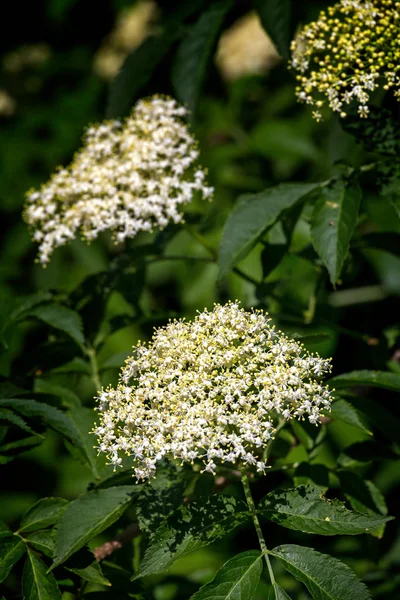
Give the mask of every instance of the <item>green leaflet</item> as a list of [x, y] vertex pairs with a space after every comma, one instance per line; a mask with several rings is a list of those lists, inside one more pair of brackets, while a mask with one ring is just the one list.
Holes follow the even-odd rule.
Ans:
[[47, 304], [38, 306], [31, 310], [23, 314], [23, 318], [28, 317], [35, 317], [50, 326], [60, 330], [67, 334], [80, 346], [84, 345], [83, 324], [81, 318], [78, 313], [66, 307], [54, 304]]
[[329, 385], [337, 389], [355, 386], [365, 386], [382, 388], [394, 391], [400, 391], [400, 375], [388, 372], [380, 371], [358, 370], [360, 371], [354, 371], [337, 376], [329, 380]]
[[314, 600], [370, 600], [371, 597], [366, 586], [360, 581], [349, 567], [337, 559], [325, 554], [320, 553], [311, 548], [288, 544], [274, 548], [271, 553], [282, 565], [288, 571], [299, 581], [304, 583]]
[[341, 398], [334, 401], [331, 406], [331, 411], [327, 414], [335, 420], [339, 420], [343, 422], [353, 426], [362, 431], [372, 435], [372, 433], [365, 425], [362, 421], [356, 409], [348, 402]]
[[95, 436], [91, 435], [90, 433], [95, 423], [95, 414], [94, 410], [89, 408], [80, 406], [71, 408], [68, 412], [69, 417], [76, 427], [80, 441], [78, 453], [74, 452], [75, 448], [72, 446], [70, 450], [72, 454], [78, 454], [77, 458], [82, 460], [82, 451], [83, 449], [84, 458], [89, 462], [92, 473], [96, 478], [98, 477], [97, 462], [97, 451], [95, 447]]
[[30, 546], [52, 559], [54, 550], [54, 544], [53, 533], [51, 529], [41, 530], [32, 532], [27, 535], [25, 539]]
[[262, 572], [262, 556], [261, 552], [256, 550], [242, 553], [234, 557], [224, 564], [218, 572], [212, 582], [204, 586], [196, 593], [191, 598], [191, 600], [253, 600]]
[[171, 24], [159, 35], [154, 35], [149, 37], [136, 49], [131, 52], [127, 57], [121, 69], [115, 78], [111, 86], [106, 113], [107, 117], [111, 119], [125, 117], [129, 112], [130, 107], [132, 106], [140, 90], [150, 79], [155, 69], [173, 45], [182, 36], [182, 28], [180, 23]]
[[217, 42], [218, 35], [226, 15], [233, 5], [232, 0], [215, 0], [201, 15], [196, 23], [191, 27], [179, 46], [175, 60], [172, 77], [172, 81], [178, 100], [187, 106], [191, 112], [195, 112], [197, 101], [206, 72], [207, 66]]
[[272, 491], [262, 500], [257, 509], [261, 515], [272, 521], [290, 529], [299, 530], [306, 533], [324, 535], [336, 535], [341, 534], [354, 535], [371, 532], [371, 529], [381, 526], [392, 518], [376, 515], [367, 515], [349, 510], [340, 502], [336, 500], [328, 500], [323, 497], [323, 489], [310, 485], [305, 485], [293, 489]]
[[133, 579], [162, 572], [169, 568], [175, 560], [224, 536], [248, 518], [248, 512], [245, 504], [227, 496], [220, 495], [205, 499], [182, 506], [169, 516], [151, 538], [138, 572]]
[[344, 263], [349, 251], [350, 241], [357, 221], [361, 197], [361, 188], [357, 185], [342, 179], [337, 179], [328, 186], [321, 189], [320, 196], [314, 206], [311, 223], [311, 237], [315, 249], [327, 268], [333, 285], [339, 280]]
[[56, 384], [41, 377], [37, 377], [34, 382], [34, 392], [52, 395], [59, 397], [62, 401], [62, 406], [67, 408], [80, 406], [81, 404], [80, 398], [71, 390], [63, 386]]
[[74, 553], [85, 545], [94, 537], [115, 522], [123, 513], [131, 502], [132, 495], [135, 491], [135, 486], [121, 486], [90, 491], [69, 504], [58, 523], [54, 537], [55, 541], [54, 560], [52, 569], [62, 563]]
[[6, 406], [28, 418], [42, 418], [45, 424], [64, 436], [75, 446], [76, 450], [80, 452], [81, 456], [85, 463], [91, 467], [90, 457], [88, 456], [86, 447], [82, 442], [81, 434], [68, 415], [58, 409], [43, 402], [39, 402], [29, 399], [21, 399], [13, 398], [11, 399], [0, 399], [0, 407]]
[[56, 523], [68, 504], [67, 500], [60, 498], [43, 498], [31, 507], [23, 517], [20, 525], [19, 532], [23, 532], [25, 533], [45, 528]]
[[47, 572], [47, 567], [32, 549], [28, 549], [28, 556], [23, 570], [22, 585], [23, 596], [24, 600], [61, 600], [61, 595], [56, 580], [52, 574]]
[[301, 183], [284, 183], [256, 194], [248, 194], [240, 196], [234, 208], [229, 215], [223, 230], [219, 253], [219, 279], [224, 278], [235, 265], [248, 254], [260, 238], [277, 220], [283, 212], [294, 206], [308, 194], [322, 185], [318, 183], [311, 184]]
[[274, 43], [284, 60], [288, 60], [289, 56], [289, 50], [291, 38], [290, 23], [291, 11], [290, 0], [255, 0], [254, 4], [264, 28]]
[[4, 537], [0, 543], [0, 582], [4, 581], [14, 565], [21, 557], [25, 553], [26, 549], [25, 543], [19, 537], [11, 535], [8, 537]]

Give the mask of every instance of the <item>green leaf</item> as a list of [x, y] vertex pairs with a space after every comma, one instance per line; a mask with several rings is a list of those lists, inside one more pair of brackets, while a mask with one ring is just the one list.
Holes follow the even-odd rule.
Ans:
[[[97, 461], [97, 451], [94, 445], [96, 440], [94, 436], [90, 434], [95, 422], [95, 414], [93, 410], [86, 407], [73, 407], [68, 413], [68, 415], [75, 426], [79, 436], [80, 442], [77, 458], [83, 459], [84, 463], [88, 461], [94, 477], [98, 478]], [[69, 449], [74, 454], [74, 447]]]
[[395, 460], [399, 458], [399, 453], [392, 449], [390, 445], [378, 442], [374, 440], [366, 440], [362, 441], [356, 442], [345, 448], [339, 458], [339, 463], [345, 466], [349, 466], [344, 463], [360, 462], [367, 462], [387, 459]]
[[315, 486], [307, 485], [292, 489], [272, 491], [261, 502], [257, 510], [266, 518], [284, 527], [312, 534], [327, 535], [336, 535], [340, 534], [353, 535], [365, 533], [370, 533], [370, 530], [381, 526], [392, 518], [377, 516], [371, 516], [349, 510], [340, 502], [336, 500], [328, 500], [323, 497], [323, 490]]
[[[387, 515], [388, 511], [384, 497], [380, 491], [372, 481], [360, 479], [357, 490], [357, 498], [354, 494], [354, 480], [352, 483], [352, 487], [348, 488], [344, 485], [342, 485], [342, 490], [350, 503], [353, 509], [361, 513], [366, 513], [375, 516], [380, 513], [382, 515]], [[386, 524], [380, 526], [371, 530], [371, 534], [380, 539], [382, 538], [384, 533]], [[367, 502], [370, 506], [365, 505], [360, 498], [367, 498]], [[343, 479], [340, 476], [341, 484]], [[371, 509], [371, 505], [375, 508]]]
[[331, 282], [335, 284], [339, 279], [344, 263], [349, 251], [350, 241], [357, 221], [361, 197], [361, 188], [356, 184], [352, 184], [342, 179], [337, 179], [328, 186], [321, 189], [320, 196], [314, 206], [311, 223], [311, 238], [315, 249], [328, 270]]
[[183, 503], [183, 496], [185, 485], [183, 478], [179, 478], [179, 473], [172, 467], [165, 470], [160, 470], [155, 478], [145, 483], [139, 493], [135, 505], [137, 519], [141, 531], [150, 533], [159, 527], [160, 523]]
[[92, 564], [84, 568], [80, 569], [76, 569], [68, 568], [68, 570], [74, 573], [86, 581], [96, 584], [108, 586], [112, 585], [104, 575], [99, 564], [94, 561]]
[[82, 548], [65, 563], [64, 567], [77, 575], [86, 581], [97, 584], [102, 585], [110, 586], [111, 584], [107, 578], [105, 577], [99, 564], [95, 560], [93, 553], [87, 548]]
[[175, 60], [172, 76], [172, 81], [178, 100], [187, 106], [192, 113], [194, 113], [208, 64], [217, 42], [218, 35], [226, 15], [233, 5], [232, 0], [215, 0], [201, 15], [197, 22], [191, 27], [179, 46]]
[[238, 555], [226, 562], [218, 572], [212, 582], [204, 586], [196, 593], [191, 598], [191, 600], [253, 600], [262, 572], [262, 555], [260, 551], [248, 551]]
[[52, 559], [54, 552], [54, 544], [53, 533], [51, 529], [45, 530], [35, 531], [31, 533], [25, 538], [27, 543], [32, 547]]
[[66, 499], [49, 497], [40, 500], [29, 509], [22, 519], [20, 526], [19, 531], [25, 533], [45, 528], [56, 523], [59, 518], [64, 511], [68, 503]]
[[173, 45], [182, 35], [182, 29], [179, 23], [169, 25], [161, 34], [148, 37], [139, 47], [131, 52], [127, 57], [121, 69], [115, 78], [111, 86], [106, 115], [110, 119], [125, 117], [129, 112], [130, 107], [132, 106], [142, 87], [149, 81], [155, 69]]
[[273, 591], [274, 595], [271, 599], [272, 600], [291, 600], [291, 599], [288, 595], [279, 585], [275, 584]]
[[80, 346], [84, 345], [83, 325], [82, 321], [78, 313], [66, 307], [54, 304], [47, 304], [38, 306], [23, 315], [25, 317], [35, 317], [52, 327], [62, 331], [68, 335]]
[[224, 536], [249, 517], [246, 504], [237, 501], [231, 497], [220, 495], [189, 504], [181, 507], [169, 516], [151, 538], [138, 572], [133, 579], [162, 572], [168, 569], [175, 560]]
[[58, 409], [42, 402], [38, 402], [34, 400], [30, 400], [11, 398], [13, 399], [0, 399], [0, 406], [9, 406], [26, 417], [35, 418], [42, 418], [46, 425], [50, 427], [67, 438], [76, 448], [80, 450], [85, 461], [91, 466], [90, 458], [87, 456], [85, 447], [82, 443], [81, 435], [75, 425], [67, 415]]
[[0, 408], [0, 421], [6, 421], [16, 426], [25, 431], [34, 435], [37, 435], [26, 423], [19, 415], [15, 414], [12, 410], [5, 408]]
[[52, 395], [59, 397], [62, 401], [64, 406], [70, 408], [68, 407], [80, 406], [81, 404], [80, 398], [71, 390], [68, 388], [64, 387], [42, 378], [43, 377], [37, 377], [34, 382], [34, 392]]
[[90, 491], [69, 504], [58, 523], [55, 532], [55, 547], [53, 569], [66, 560], [75, 552], [84, 546], [94, 537], [118, 520], [131, 502], [132, 495], [135, 491], [135, 486], [121, 486]]
[[264, 233], [275, 223], [282, 213], [304, 199], [307, 194], [321, 186], [319, 183], [310, 184], [302, 183], [284, 183], [272, 188], [267, 189], [257, 194], [249, 194], [241, 196], [226, 221], [222, 235], [219, 255], [220, 279], [225, 277], [238, 262], [247, 255]]
[[260, 18], [261, 23], [268, 34], [271, 38], [280, 54], [285, 60], [289, 60], [289, 51], [291, 38], [290, 25], [291, 11], [290, 0], [254, 0], [255, 7]]
[[368, 397], [351, 396], [351, 401], [361, 413], [365, 414], [371, 424], [376, 428], [382, 432], [387, 439], [400, 443], [400, 420], [396, 417], [380, 403], [377, 402]]
[[354, 508], [361, 512], [368, 512], [374, 514], [381, 512], [381, 503], [376, 501], [371, 489], [366, 480], [361, 478], [358, 474], [351, 470], [343, 469], [337, 469], [337, 473], [340, 483], [341, 490]]
[[61, 594], [53, 574], [47, 572], [47, 567], [34, 551], [28, 549], [28, 557], [25, 564], [22, 579], [22, 588], [24, 600], [61, 600]]
[[335, 420], [339, 420], [343, 422], [353, 426], [358, 429], [371, 435], [372, 433], [361, 420], [359, 415], [357, 411], [350, 403], [345, 400], [340, 398], [340, 399], [334, 401], [331, 406], [331, 410], [328, 416], [330, 416]]
[[400, 389], [400, 375], [388, 372], [378, 371], [361, 370], [359, 371], [354, 371], [340, 375], [330, 379], [328, 384], [336, 389], [352, 387], [353, 386], [365, 386], [382, 388], [398, 392]]
[[4, 581], [10, 572], [12, 568], [26, 551], [25, 542], [16, 536], [2, 538], [0, 545], [0, 582]]
[[366, 586], [360, 581], [349, 567], [337, 559], [325, 554], [320, 553], [311, 548], [288, 544], [274, 548], [271, 554], [276, 557], [285, 569], [306, 586], [312, 597], [316, 600], [370, 600], [371, 597]]

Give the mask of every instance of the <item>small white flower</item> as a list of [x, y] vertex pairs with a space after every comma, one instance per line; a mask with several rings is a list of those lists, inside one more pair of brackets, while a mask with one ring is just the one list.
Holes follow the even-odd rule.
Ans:
[[99, 441], [99, 451], [106, 453], [114, 466], [118, 466], [121, 453], [134, 456], [134, 476], [144, 479], [154, 475], [157, 462], [164, 457], [190, 463], [199, 459], [205, 470], [214, 473], [219, 463], [255, 466], [260, 472], [267, 468], [260, 458], [274, 431], [274, 424], [280, 414], [286, 419], [307, 417], [311, 423], [318, 423], [321, 410], [329, 410], [331, 392], [316, 379], [330, 371], [330, 362], [308, 353], [297, 343], [274, 329], [265, 313], [261, 311], [246, 312], [235, 302], [223, 306], [217, 304], [211, 312], [204, 310], [192, 322], [174, 321], [156, 331], [151, 342], [146, 345], [138, 344], [132, 357], [127, 360], [116, 389], [111, 388], [100, 393], [100, 424], [93, 430]]
[[135, 236], [141, 231], [150, 231], [154, 228], [164, 229], [170, 221], [177, 223], [183, 220], [182, 206], [191, 202], [197, 191], [203, 199], [210, 199], [214, 189], [206, 186], [204, 170], [198, 167], [193, 169], [198, 154], [195, 141], [183, 119], [188, 112], [171, 99], [156, 96], [138, 102], [125, 122], [110, 121], [87, 128], [83, 146], [68, 168], [58, 170], [40, 190], [28, 193], [24, 218], [33, 231], [33, 239], [39, 243], [39, 260], [44, 265], [49, 262], [52, 252], [80, 234], [86, 241], [91, 241], [104, 231], [111, 231], [117, 244]]

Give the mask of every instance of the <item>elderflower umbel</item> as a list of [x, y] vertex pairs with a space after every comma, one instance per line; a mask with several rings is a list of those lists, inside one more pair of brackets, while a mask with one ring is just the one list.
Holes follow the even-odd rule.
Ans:
[[360, 117], [367, 117], [371, 92], [382, 85], [385, 90], [393, 88], [395, 97], [400, 98], [400, 47], [399, 43], [400, 3], [393, 0], [341, 0], [320, 14], [318, 20], [304, 27], [297, 38], [292, 43], [292, 57], [291, 66], [298, 72], [296, 76], [298, 83], [296, 93], [298, 100], [316, 107], [313, 116], [319, 121], [322, 117], [320, 110], [327, 103], [332, 110], [345, 117], [350, 103], [354, 103]]
[[191, 201], [197, 190], [204, 199], [212, 195], [213, 189], [206, 186], [204, 169], [192, 167], [199, 154], [195, 142], [183, 119], [188, 112], [171, 98], [153, 97], [138, 102], [129, 117], [124, 121], [108, 121], [92, 126], [87, 130], [82, 149], [76, 155], [70, 166], [57, 171], [40, 190], [29, 192], [24, 216], [33, 231], [33, 239], [39, 243], [39, 259], [42, 264], [47, 264], [54, 249], [65, 244], [79, 233], [88, 241], [93, 240], [103, 231], [111, 230], [117, 243], [134, 236], [141, 231], [151, 231], [154, 227], [162, 229], [170, 222], [179, 223], [183, 218], [181, 207]]
[[259, 310], [245, 311], [236, 302], [222, 306], [217, 304], [211, 312], [204, 310], [192, 322], [174, 321], [156, 331], [151, 342], [146, 345], [139, 343], [123, 369], [116, 389], [111, 388], [101, 391], [99, 398], [100, 421], [94, 432], [98, 438], [99, 452], [105, 452], [113, 465], [120, 465], [124, 453], [134, 458], [134, 475], [141, 480], [154, 475], [158, 461], [166, 457], [189, 463], [200, 460], [205, 470], [214, 473], [218, 464], [227, 462], [233, 465], [254, 465], [257, 470], [264, 471], [263, 450], [273, 436], [278, 415], [286, 419], [308, 419], [311, 423], [318, 424], [322, 410], [329, 410], [331, 400], [329, 390], [318, 381], [319, 377], [330, 371], [330, 362], [308, 352], [298, 343], [275, 330], [266, 314]]

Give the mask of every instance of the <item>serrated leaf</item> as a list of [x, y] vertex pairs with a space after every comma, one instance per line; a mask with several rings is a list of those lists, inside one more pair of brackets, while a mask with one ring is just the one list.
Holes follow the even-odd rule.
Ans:
[[183, 502], [183, 495], [185, 487], [185, 483], [173, 467], [159, 472], [155, 478], [145, 483], [139, 493], [135, 505], [137, 519], [141, 531], [150, 533], [157, 529], [167, 516], [179, 507]]
[[23, 517], [20, 525], [19, 532], [23, 532], [25, 533], [45, 528], [56, 523], [68, 504], [67, 500], [60, 498], [49, 497], [40, 500], [29, 509]]
[[322, 184], [290, 183], [284, 183], [272, 188], [267, 189], [257, 194], [249, 194], [241, 196], [228, 217], [223, 230], [219, 254], [219, 279], [224, 278], [237, 263], [248, 254], [260, 238], [277, 220], [284, 211], [296, 205], [309, 193], [318, 188]]
[[2, 538], [0, 545], [0, 582], [4, 581], [10, 572], [12, 568], [23, 555], [26, 550], [25, 542], [18, 537], [11, 535], [12, 536]]
[[21, 417], [11, 410], [6, 408], [0, 408], [0, 421], [6, 421], [16, 426], [25, 431], [34, 435], [37, 435], [27, 424]]
[[24, 313], [24, 316], [35, 317], [52, 327], [62, 331], [68, 335], [80, 346], [84, 345], [83, 325], [82, 321], [78, 313], [66, 307], [54, 304], [38, 306], [28, 312]]
[[[369, 495], [368, 497], [372, 502], [376, 509], [372, 510], [365, 505], [359, 499], [348, 493], [343, 489], [348, 500], [353, 509], [359, 512], [375, 515], [379, 513], [382, 515], [387, 515], [388, 511], [384, 497], [380, 491], [371, 480], [361, 480], [364, 491]], [[379, 539], [382, 539], [385, 529], [386, 524], [371, 530], [371, 534]]]
[[249, 551], [240, 554], [231, 559], [221, 567], [212, 582], [204, 586], [196, 593], [191, 598], [191, 600], [253, 600], [262, 572], [262, 553], [259, 551]]
[[337, 179], [328, 186], [321, 189], [320, 196], [314, 206], [311, 222], [311, 238], [315, 249], [325, 265], [329, 273], [331, 282], [335, 284], [339, 279], [344, 263], [349, 251], [350, 241], [357, 221], [361, 197], [361, 189], [358, 185], [342, 179]]
[[181, 507], [169, 516], [151, 538], [138, 572], [133, 579], [162, 572], [168, 569], [175, 560], [224, 536], [249, 517], [246, 504], [237, 501], [231, 497], [220, 495], [189, 504]]
[[107, 578], [105, 577], [99, 564], [95, 560], [93, 553], [87, 548], [81, 548], [78, 552], [73, 555], [64, 565], [65, 568], [74, 573], [86, 581], [96, 584], [110, 586], [111, 584]]
[[270, 600], [291, 600], [291, 599], [288, 595], [279, 585], [275, 584], [275, 585], [272, 591], [273, 595]]
[[53, 533], [51, 529], [43, 530], [31, 532], [25, 539], [30, 546], [52, 559], [54, 552], [54, 544]]
[[290, 0], [254, 0], [254, 4], [260, 18], [261, 23], [268, 34], [271, 38], [280, 54], [285, 60], [289, 60], [289, 50], [291, 38], [290, 26], [291, 12]]
[[172, 75], [172, 81], [178, 100], [187, 106], [192, 113], [194, 113], [206, 71], [207, 66], [217, 42], [218, 35], [226, 15], [232, 6], [233, 0], [215, 0], [200, 16], [197, 22], [191, 27], [178, 48]]
[[37, 377], [34, 382], [34, 392], [39, 393], [53, 395], [60, 398], [63, 402], [63, 406], [69, 407], [80, 406], [81, 404], [80, 398], [70, 389], [59, 385], [47, 380], [40, 377]]
[[99, 564], [94, 561], [92, 564], [84, 568], [80, 569], [74, 569], [68, 568], [68, 570], [74, 573], [86, 581], [96, 584], [100, 585], [111, 586], [111, 584], [108, 580], [104, 575]]
[[125, 117], [128, 113], [139, 93], [141, 88], [149, 81], [155, 69], [173, 45], [182, 34], [181, 26], [178, 22], [177, 24], [168, 26], [161, 34], [148, 37], [139, 47], [131, 52], [125, 60], [121, 69], [113, 81], [110, 89], [110, 93], [106, 113], [107, 118], [111, 119]]
[[95, 422], [95, 414], [93, 410], [86, 407], [79, 406], [72, 408], [68, 413], [68, 415], [75, 426], [79, 436], [80, 442], [79, 450], [81, 454], [83, 448], [84, 450], [84, 456], [89, 461], [90, 467], [94, 477], [98, 478], [97, 461], [97, 451], [94, 446], [96, 441], [94, 436], [90, 434]]
[[345, 400], [340, 398], [334, 401], [331, 406], [331, 410], [328, 414], [335, 420], [339, 420], [352, 426], [372, 436], [372, 433], [365, 425], [361, 420], [359, 415], [357, 411], [350, 403]]
[[91, 539], [118, 520], [131, 502], [132, 496], [135, 491], [135, 486], [122, 486], [90, 491], [69, 504], [55, 528], [55, 549], [52, 569], [62, 563], [74, 553], [88, 543]]
[[22, 579], [23, 600], [61, 600], [61, 594], [53, 574], [47, 572], [47, 567], [42, 560], [38, 557], [34, 551], [28, 549], [28, 557], [25, 563]]
[[270, 520], [284, 527], [312, 534], [327, 535], [355, 535], [365, 533], [370, 533], [371, 529], [381, 526], [388, 521], [390, 517], [371, 516], [349, 510], [340, 501], [324, 499], [323, 490], [317, 487], [309, 485], [305, 486], [301, 485], [294, 489], [272, 491], [262, 500], [257, 509], [260, 514]]
[[11, 399], [0, 399], [0, 406], [8, 406], [14, 408], [12, 409], [26, 417], [37, 418], [42, 418], [45, 424], [64, 436], [74, 444], [74, 446], [80, 450], [86, 463], [91, 466], [90, 460], [86, 453], [85, 446], [82, 445], [81, 435], [75, 425], [67, 415], [60, 410], [44, 403], [33, 400], [17, 399], [13, 398]]
[[349, 499], [351, 504], [359, 510], [363, 507], [362, 512], [369, 512], [373, 514], [379, 513], [380, 511], [374, 499], [370, 489], [365, 480], [361, 478], [358, 474], [351, 470], [343, 469], [337, 469], [337, 475], [339, 479], [342, 493]]
[[325, 554], [320, 553], [311, 548], [288, 544], [274, 548], [271, 553], [282, 565], [288, 571], [299, 581], [305, 585], [314, 600], [372, 600], [367, 587], [357, 578], [355, 574], [348, 566], [337, 559]]
[[80, 374], [91, 375], [91, 370], [89, 364], [83, 359], [79, 357], [75, 357], [63, 365], [52, 369], [51, 372], [53, 374], [64, 374], [75, 373]]
[[400, 442], [400, 420], [398, 419], [388, 410], [382, 404], [375, 401], [368, 397], [351, 396], [351, 401], [361, 413], [365, 414], [371, 424], [382, 432], [386, 438], [392, 441]]
[[378, 387], [394, 391], [400, 391], [400, 375], [388, 372], [380, 371], [360, 370], [358, 371], [354, 371], [337, 376], [329, 380], [329, 385], [337, 389], [358, 386]]

